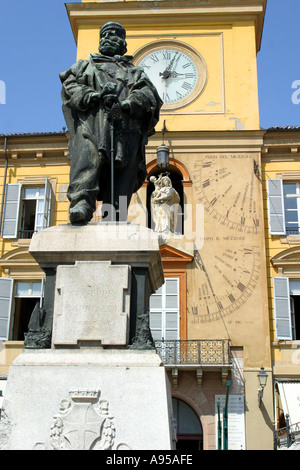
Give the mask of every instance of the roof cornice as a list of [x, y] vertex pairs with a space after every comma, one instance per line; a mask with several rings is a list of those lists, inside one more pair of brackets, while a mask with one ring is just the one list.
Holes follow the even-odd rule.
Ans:
[[208, 23], [230, 23], [236, 21], [254, 21], [256, 25], [256, 34], [257, 52], [260, 48], [263, 26], [267, 0], [235, 0], [234, 2], [227, 0], [163, 0], [155, 1], [151, 0], [137, 1], [119, 0], [105, 1], [101, 0], [97, 2], [67, 3], [66, 7], [74, 37], [77, 44], [78, 28], [84, 25], [92, 27], [93, 25], [99, 27], [108, 21], [119, 21], [126, 29], [136, 25], [140, 29], [165, 22], [168, 24], [181, 25], [188, 22], [191, 24]]

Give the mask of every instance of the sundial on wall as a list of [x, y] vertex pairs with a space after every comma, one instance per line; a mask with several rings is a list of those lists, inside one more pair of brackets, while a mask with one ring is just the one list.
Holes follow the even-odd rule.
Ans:
[[204, 156], [202, 161], [196, 162], [194, 168], [194, 185], [198, 201], [204, 205], [205, 211], [211, 215], [217, 223], [234, 231], [246, 233], [258, 234], [260, 222], [257, 212], [257, 204], [255, 195], [258, 182], [253, 170], [253, 158], [249, 155], [230, 154], [218, 155], [212, 155]]
[[260, 182], [254, 174], [253, 156], [246, 154], [207, 154], [197, 160], [194, 164], [192, 179], [197, 203], [204, 205], [204, 243], [202, 248], [195, 252], [195, 261], [197, 269], [197, 286], [192, 309], [194, 322], [206, 323], [226, 317], [242, 307], [253, 295], [260, 276], [260, 226], [258, 200]]
[[205, 243], [205, 247], [196, 254], [195, 259], [198, 270], [197, 275], [197, 290], [196, 295], [197, 301], [192, 310], [198, 321], [203, 322], [208, 322], [216, 320], [231, 314], [245, 303], [253, 293], [259, 278], [260, 268], [260, 253], [258, 247], [252, 245], [239, 247], [237, 241], [227, 241], [226, 246], [218, 250], [218, 246], [214, 243]]

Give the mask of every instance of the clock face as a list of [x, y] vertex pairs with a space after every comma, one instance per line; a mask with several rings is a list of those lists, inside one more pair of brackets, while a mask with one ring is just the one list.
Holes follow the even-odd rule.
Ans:
[[174, 109], [179, 108], [188, 104], [195, 99], [204, 88], [206, 81], [206, 67], [202, 58], [196, 52], [184, 47], [172, 45], [166, 45], [166, 47], [153, 48], [138, 60], [138, 65], [143, 68], [145, 72], [155, 86], [164, 104], [163, 109]]

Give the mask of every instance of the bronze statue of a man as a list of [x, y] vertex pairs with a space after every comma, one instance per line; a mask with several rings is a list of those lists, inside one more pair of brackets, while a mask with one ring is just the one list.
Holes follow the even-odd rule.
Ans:
[[[113, 206], [118, 212], [120, 196], [127, 196], [126, 214], [133, 193], [140, 188], [146, 176], [145, 149], [149, 136], [154, 133], [154, 128], [158, 121], [162, 102], [154, 86], [141, 68], [134, 66], [131, 62], [132, 57], [126, 55], [126, 32], [122, 25], [110, 21], [100, 29], [99, 54], [91, 54], [89, 60], [80, 60], [60, 76], [63, 86], [62, 90], [63, 110], [70, 137], [69, 149], [71, 161], [70, 182], [67, 194], [70, 202], [69, 218], [71, 223], [86, 223], [91, 219], [96, 207], [96, 199], [106, 204], [111, 204], [111, 158], [114, 159], [113, 168], [114, 179]], [[111, 151], [113, 145], [113, 157]]]

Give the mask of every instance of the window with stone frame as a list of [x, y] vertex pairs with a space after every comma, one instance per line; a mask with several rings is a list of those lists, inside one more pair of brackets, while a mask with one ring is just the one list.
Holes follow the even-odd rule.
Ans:
[[300, 279], [290, 279], [287, 277], [274, 277], [273, 280], [274, 304], [275, 328], [276, 338], [279, 340], [300, 340]]
[[24, 335], [28, 330], [28, 326], [32, 312], [37, 302], [41, 307], [43, 296], [44, 282], [43, 280], [25, 281], [16, 281], [11, 278], [0, 278], [0, 340], [7, 340], [24, 341]]
[[52, 187], [49, 179], [43, 178], [44, 184], [41, 184], [41, 179], [37, 180], [36, 185], [23, 183], [9, 184], [6, 185], [5, 202], [2, 231], [2, 238], [19, 239], [30, 239], [34, 233], [50, 225], [51, 209], [53, 200], [54, 200]]
[[285, 210], [285, 226], [287, 235], [299, 235], [300, 223], [300, 183], [296, 182], [283, 182], [284, 212]]

